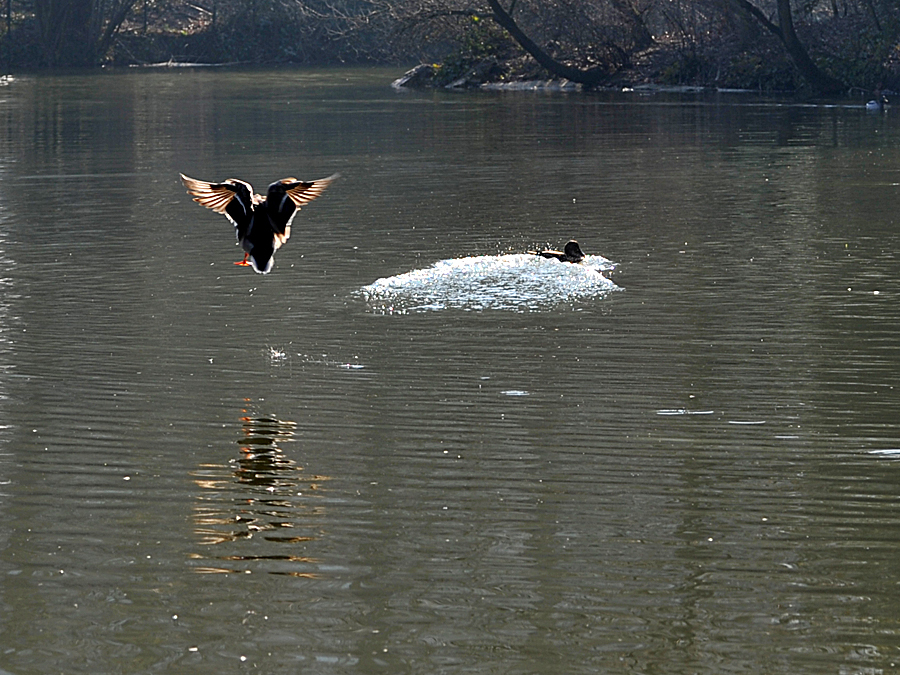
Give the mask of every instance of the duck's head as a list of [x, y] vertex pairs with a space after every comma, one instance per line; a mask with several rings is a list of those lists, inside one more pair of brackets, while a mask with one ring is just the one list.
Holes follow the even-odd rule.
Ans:
[[582, 251], [578, 242], [574, 240], [569, 240], [564, 247], [564, 252], [566, 259], [571, 262], [579, 262], [584, 259], [585, 255]]

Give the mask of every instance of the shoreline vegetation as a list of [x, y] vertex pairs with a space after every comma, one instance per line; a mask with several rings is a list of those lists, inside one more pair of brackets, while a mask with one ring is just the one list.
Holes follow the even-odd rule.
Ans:
[[807, 97], [852, 98], [886, 103], [900, 88], [900, 4], [893, 0], [552, 0], [140, 0], [7, 0], [0, 24], [0, 55], [6, 74], [26, 69], [111, 66], [314, 65], [388, 65], [421, 64], [396, 81], [394, 86], [459, 88], [574, 90], [665, 88], [793, 93]]

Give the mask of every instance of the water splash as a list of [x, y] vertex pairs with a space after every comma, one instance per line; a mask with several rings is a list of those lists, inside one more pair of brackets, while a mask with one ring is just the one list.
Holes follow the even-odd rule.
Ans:
[[285, 350], [281, 347], [267, 346], [265, 352], [268, 359], [273, 362], [278, 362], [286, 360], [287, 354]]
[[442, 260], [429, 267], [378, 280], [360, 289], [358, 293], [375, 312], [396, 313], [435, 311], [446, 309], [459, 309], [471, 311], [496, 310], [524, 312], [549, 310], [562, 304], [603, 297], [620, 288], [601, 273], [615, 269], [615, 264], [600, 256], [587, 256], [581, 264], [571, 264], [524, 254], [495, 255]]
[[322, 365], [330, 367], [335, 367], [347, 370], [361, 370], [366, 368], [366, 366], [358, 362], [359, 356], [354, 356], [352, 361], [337, 361], [329, 358], [325, 353], [319, 356], [299, 353], [297, 355], [303, 363], [309, 364]]

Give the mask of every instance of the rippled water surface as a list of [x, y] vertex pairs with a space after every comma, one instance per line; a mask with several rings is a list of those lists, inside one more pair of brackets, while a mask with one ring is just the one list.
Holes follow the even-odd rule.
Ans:
[[[900, 322], [897, 205], [900, 194], [900, 133], [895, 114], [736, 97], [684, 98], [664, 95], [394, 92], [389, 71], [204, 71], [17, 76], [0, 91], [0, 672], [30, 673], [887, 673], [900, 665]], [[261, 189], [280, 177], [343, 177], [301, 212], [268, 277], [231, 264], [241, 257], [226, 219], [191, 202], [177, 172], [208, 180], [238, 177]], [[590, 255], [580, 266], [522, 254], [572, 238]]]

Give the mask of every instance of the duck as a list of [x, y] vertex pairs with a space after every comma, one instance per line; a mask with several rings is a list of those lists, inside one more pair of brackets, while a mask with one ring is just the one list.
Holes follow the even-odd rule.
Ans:
[[550, 258], [558, 260], [562, 262], [579, 263], [586, 257], [582, 251], [578, 242], [574, 240], [570, 240], [565, 245], [563, 251], [553, 250], [547, 249], [539, 251], [527, 251], [528, 254], [535, 255], [550, 259]]
[[869, 111], [880, 111], [888, 104], [888, 100], [884, 93], [881, 89], [879, 85], [874, 92], [875, 98], [867, 102], [865, 107]]
[[194, 179], [179, 173], [183, 184], [195, 202], [227, 217], [234, 226], [237, 239], [245, 253], [243, 260], [233, 264], [250, 267], [259, 274], [268, 274], [273, 268], [274, 254], [290, 237], [292, 220], [301, 207], [316, 199], [337, 178], [338, 174], [312, 181], [302, 181], [292, 177], [282, 179], [270, 184], [265, 197], [255, 193], [250, 183], [232, 178], [216, 183]]

